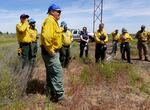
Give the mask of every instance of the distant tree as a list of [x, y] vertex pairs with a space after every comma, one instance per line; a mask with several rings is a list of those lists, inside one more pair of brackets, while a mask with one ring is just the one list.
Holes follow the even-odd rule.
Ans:
[[3, 34], [0, 30], [0, 35], [2, 35]]
[[9, 33], [10, 32], [6, 32], [7, 36]]

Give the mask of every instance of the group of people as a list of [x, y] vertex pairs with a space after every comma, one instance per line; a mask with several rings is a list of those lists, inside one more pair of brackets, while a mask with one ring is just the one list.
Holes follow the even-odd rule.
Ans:
[[[128, 63], [132, 64], [131, 60], [130, 49], [130, 43], [133, 39], [132, 37], [125, 28], [122, 28], [122, 32], [123, 33], [119, 34], [119, 30], [117, 29], [113, 32], [111, 33], [112, 39], [112, 47], [111, 54], [114, 56], [116, 54], [118, 43], [120, 43], [120, 51], [122, 60], [127, 60], [128, 62]], [[99, 26], [99, 29], [94, 34], [94, 38], [96, 43], [95, 50], [95, 62], [97, 63], [101, 61], [102, 62], [104, 61], [106, 54], [107, 47], [108, 41], [108, 35], [104, 30], [104, 25], [102, 22]], [[140, 30], [136, 33], [135, 37], [137, 40], [137, 47], [139, 55], [139, 60], [143, 60], [142, 57], [142, 50], [144, 54], [144, 60], [147, 61], [148, 61], [148, 42], [150, 38], [150, 33], [145, 30], [146, 27], [143, 25], [142, 25]], [[82, 32], [81, 30], [80, 40], [81, 38], [80, 45], [80, 57], [84, 56], [83, 55], [84, 50], [85, 52], [85, 56], [88, 57], [88, 51], [89, 45], [88, 47], [89, 38], [87, 32], [87, 28], [85, 27], [84, 27]], [[84, 34], [85, 33], [87, 34]]]
[[[55, 4], [53, 4], [49, 6], [47, 14], [49, 15], [45, 18], [45, 19], [42, 25], [41, 32], [41, 51], [42, 57], [44, 61], [46, 69], [47, 94], [49, 97], [51, 101], [56, 102], [64, 101], [64, 92], [63, 75], [63, 71], [62, 67], [67, 67], [70, 59], [70, 46], [73, 40], [73, 38], [72, 34], [68, 29], [66, 21], [62, 21], [60, 26], [59, 27], [58, 21], [60, 17], [61, 13], [61, 10], [59, 6]], [[32, 64], [35, 62], [35, 58], [37, 53], [37, 41], [38, 37], [37, 28], [36, 30], [35, 26], [36, 21], [33, 19], [29, 19], [29, 15], [23, 14], [20, 17], [20, 23], [16, 25], [16, 33], [18, 44], [19, 44], [18, 53], [21, 57], [22, 63], [22, 69], [28, 64]]]
[[[128, 63], [133, 63], [131, 62], [130, 53], [130, 43], [133, 39], [128, 33], [126, 29], [124, 28], [122, 28], [122, 32], [121, 36], [118, 32], [118, 30], [114, 30], [116, 31], [111, 33], [111, 34], [113, 38], [113, 42], [112, 43], [113, 45], [112, 52], [110, 52], [115, 54], [117, 50], [117, 46], [118, 42], [120, 42], [120, 46], [121, 58], [124, 60], [126, 60], [125, 54], [126, 52], [127, 56]], [[144, 60], [147, 61], [148, 61], [148, 42], [150, 38], [150, 33], [145, 30], [146, 27], [143, 24], [141, 27], [141, 31], [140, 29], [136, 34], [135, 37], [137, 40], [137, 47], [139, 55], [139, 60], [143, 60], [142, 57], [142, 50], [144, 54]]]
[[[94, 38], [96, 43], [95, 50], [95, 61], [96, 63], [103, 62], [106, 56], [106, 53], [108, 41], [109, 38], [107, 32], [106, 33], [104, 29], [104, 25], [102, 22], [99, 26], [99, 29], [94, 34]], [[117, 46], [118, 42], [121, 42], [121, 48], [122, 58], [123, 60], [127, 59], [125, 57], [125, 52], [127, 52], [127, 58], [129, 63], [131, 63], [130, 54], [129, 42], [133, 39], [132, 38], [128, 33], [127, 30], [123, 28], [122, 30], [122, 34], [120, 35], [118, 32], [118, 30], [115, 30], [115, 31], [111, 33], [113, 40], [112, 38], [113, 43], [112, 41], [113, 46], [112, 47], [112, 52], [110, 53], [115, 54], [117, 50]], [[80, 47], [80, 57], [82, 57], [83, 53], [85, 47], [89, 47], [88, 46], [88, 43], [89, 39], [87, 41], [87, 37], [82, 37], [88, 35], [86, 34], [82, 34], [82, 33], [81, 31], [81, 35], [80, 38], [81, 36]], [[85, 52], [85, 55], [87, 58], [88, 54], [88, 48], [87, 49]], [[84, 28], [83, 31], [84, 33]]]
[[31, 18], [32, 19], [28, 19], [29, 17], [28, 15], [24, 14], [23, 13], [20, 17], [20, 23], [16, 25], [16, 33], [17, 39], [19, 46], [18, 51], [18, 55], [21, 55], [22, 57], [22, 68], [23, 68], [28, 64], [34, 65], [32, 64], [34, 64], [37, 52], [37, 45], [38, 33], [36, 27], [35, 29], [35, 25], [36, 21], [35, 20]]
[[[127, 30], [123, 28], [122, 30], [122, 34], [120, 35], [118, 32], [118, 30], [114, 30], [116, 31], [112, 33], [111, 34], [113, 38], [113, 46], [111, 54], [112, 53], [116, 53], [117, 49], [117, 46], [118, 42], [121, 42], [120, 47], [120, 51], [122, 55], [123, 56], [121, 56], [123, 60], [126, 60], [125, 55], [125, 51], [127, 54], [127, 59], [129, 63], [133, 63], [131, 62], [130, 53], [130, 46], [129, 42], [131, 42], [133, 40], [131, 36], [128, 34], [124, 34], [127, 33]], [[148, 61], [148, 44], [147, 44], [150, 38], [150, 33], [146, 31], [146, 28], [143, 24], [141, 27], [141, 31], [140, 29], [136, 34], [135, 37], [137, 40], [137, 47], [139, 55], [139, 60], [143, 60], [142, 57], [142, 50], [144, 54], [144, 60], [147, 61]]]
[[[70, 31], [68, 30], [67, 23], [63, 21], [59, 27], [59, 25], [58, 21], [60, 18], [61, 13], [61, 9], [58, 5], [54, 4], [53, 4], [49, 6], [47, 14], [49, 15], [45, 18], [45, 19], [42, 25], [41, 32], [41, 51], [42, 57], [44, 61], [46, 69], [47, 95], [48, 95], [50, 100], [54, 102], [60, 102], [65, 100], [64, 95], [63, 71], [63, 67], [67, 67], [70, 59], [70, 46], [73, 40], [73, 37]], [[17, 24], [16, 29], [19, 46], [20, 49], [21, 47], [22, 53], [22, 59], [23, 59], [25, 63], [26, 61], [33, 62], [35, 59], [36, 54], [37, 50], [37, 31], [35, 27], [35, 20], [31, 19], [28, 20], [29, 16], [24, 14], [20, 16], [21, 23]], [[122, 59], [126, 61], [125, 53], [127, 53], [127, 57], [128, 63], [131, 63], [130, 52], [130, 47], [129, 42], [132, 41], [132, 37], [130, 36], [125, 28], [122, 29], [122, 34], [120, 35], [117, 30], [111, 34], [113, 38], [113, 46], [111, 54], [116, 53], [117, 49], [117, 42], [121, 42], [120, 48], [121, 50]], [[104, 30], [104, 25], [105, 24], [101, 23], [98, 30], [94, 33], [95, 43], [96, 41], [95, 56], [95, 62], [98, 63], [101, 61], [104, 61], [106, 54], [108, 39], [108, 35]], [[146, 44], [147, 41], [149, 36], [148, 32], [145, 31], [145, 27], [143, 26], [142, 26], [140, 31], [135, 35], [138, 40], [139, 57], [142, 59], [142, 55], [141, 53], [142, 47], [144, 50], [145, 60], [148, 60], [148, 47]], [[89, 40], [88, 32], [86, 27], [83, 27], [83, 29], [80, 34], [80, 57], [82, 57], [84, 52], [85, 52], [85, 56], [88, 57], [88, 52], [89, 48], [88, 44]]]

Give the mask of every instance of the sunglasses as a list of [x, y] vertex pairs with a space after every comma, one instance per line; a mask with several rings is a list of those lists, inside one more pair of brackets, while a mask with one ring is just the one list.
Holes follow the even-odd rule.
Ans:
[[55, 10], [56, 12], [60, 14], [62, 12], [59, 10]]

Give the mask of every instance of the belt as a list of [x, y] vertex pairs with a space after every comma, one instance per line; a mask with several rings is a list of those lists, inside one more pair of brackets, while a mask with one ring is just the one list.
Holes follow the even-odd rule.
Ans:
[[123, 44], [129, 44], [129, 42], [122, 42], [124, 43], [120, 43]]
[[37, 43], [37, 41], [32, 41], [32, 43]]
[[[44, 53], [48, 53], [44, 46], [45, 45], [41, 45], [41, 47]], [[60, 51], [60, 49], [56, 49], [53, 51], [58, 52]]]
[[117, 40], [112, 40], [117, 42], [119, 41]]
[[59, 52], [60, 50], [61, 49], [56, 49], [55, 52]]
[[29, 45], [31, 43], [21, 42], [20, 41], [20, 45]]
[[69, 45], [67, 46], [63, 45], [63, 47], [69, 48], [71, 46]]

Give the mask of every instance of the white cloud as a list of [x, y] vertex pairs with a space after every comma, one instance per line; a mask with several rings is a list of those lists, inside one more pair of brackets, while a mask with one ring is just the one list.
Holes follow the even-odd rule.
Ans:
[[93, 9], [91, 8], [84, 9], [80, 9], [76, 8], [72, 9], [72, 7], [71, 7], [64, 9], [63, 15], [64, 14], [79, 14], [88, 13], [92, 13], [93, 11]]
[[141, 9], [139, 8], [134, 8], [122, 9], [118, 11], [115, 15], [116, 16], [121, 16], [128, 17], [141, 16], [150, 16], [150, 12], [149, 14], [150, 10], [150, 7], [146, 7]]
[[143, 24], [147, 25], [149, 24], [148, 20], [144, 20], [147, 19], [150, 17], [150, 9], [149, 4], [150, 6], [150, 1], [144, 0], [140, 1], [134, 0], [128, 0], [124, 1], [120, 0], [111, 0], [109, 1], [105, 1], [104, 8], [104, 13], [103, 20], [106, 25], [105, 25], [108, 31], [110, 32], [116, 28], [122, 29], [120, 28], [125, 27], [129, 30], [129, 31], [134, 33], [138, 30], [140, 25]]
[[23, 10], [17, 11], [13, 10], [9, 11], [11, 10], [0, 9], [0, 17], [1, 15], [0, 20], [0, 25], [1, 23], [0, 27], [0, 31], [5, 32], [14, 32], [16, 31], [15, 26], [16, 28], [16, 24], [20, 22], [20, 18], [19, 18], [21, 14], [25, 13], [26, 14], [30, 15], [30, 17], [35, 19], [37, 21], [36, 25], [37, 25], [39, 32], [41, 27], [42, 21], [43, 21], [45, 16], [46, 16], [46, 12], [43, 12], [37, 9], [32, 10], [32, 11], [27, 10]]
[[117, 16], [120, 17], [127, 17], [142, 16], [150, 16], [150, 7], [145, 5], [149, 4], [145, 1], [147, 0], [140, 1], [134, 0], [120, 1], [119, 3], [119, 0], [112, 0], [108, 2], [108, 5], [106, 1], [106, 10], [104, 6], [104, 8], [106, 12], [107, 14], [107, 12], [111, 12], [113, 13], [113, 17]]
[[[103, 20], [107, 29], [109, 32], [113, 30], [112, 29], [116, 28], [120, 28], [125, 26], [133, 31], [135, 31], [135, 28], [140, 25], [136, 22], [138, 20], [137, 19], [141, 22], [139, 23], [147, 23], [148, 25], [148, 20], [143, 19], [146, 17], [150, 17], [150, 8], [149, 6], [150, 2], [146, 0], [137, 1], [137, 0], [111, 0], [104, 0], [104, 11]], [[62, 13], [60, 21], [65, 20], [70, 28], [82, 28], [82, 26], [87, 26], [90, 31], [92, 31], [93, 15], [93, 0], [77, 0], [75, 1], [71, 1], [68, 6], [68, 4], [63, 6], [62, 9], [63, 10]], [[47, 16], [46, 13], [47, 10], [43, 11], [42, 11], [39, 9], [18, 10], [14, 10], [0, 9], [0, 31], [7, 32], [7, 31], [14, 32], [15, 32], [15, 27], [16, 25], [19, 21], [19, 16], [23, 13], [24, 13], [28, 14], [37, 21], [37, 25], [36, 23], [39, 33], [41, 29], [41, 25], [45, 17]], [[134, 22], [132, 22], [129, 20], [136, 21]], [[26, 0], [21, 0], [24, 1]]]
[[[91, 7], [84, 7], [77, 5], [74, 4], [79, 4], [79, 1], [75, 1], [77, 2], [71, 3], [74, 5], [70, 5], [70, 6], [63, 9], [62, 16], [60, 20], [61, 21], [63, 20], [67, 22], [69, 28], [73, 28], [73, 29], [75, 28], [82, 29], [83, 26], [86, 26], [90, 32], [91, 30], [92, 32], [92, 24], [93, 20], [92, 22], [93, 16], [93, 8]], [[81, 5], [81, 2], [80, 3]]]
[[[19, 23], [20, 19], [19, 21], [19, 16], [23, 13], [30, 15], [30, 17], [34, 18], [37, 22], [36, 25], [38, 29], [39, 33], [41, 29], [41, 25], [45, 17], [47, 16], [46, 11], [44, 12], [38, 9], [32, 9], [32, 11], [28, 10], [19, 10], [21, 11], [10, 10], [0, 9], [0, 16], [3, 16], [0, 19], [0, 31], [7, 32], [7, 31], [11, 32], [15, 32], [15, 27], [17, 23]], [[69, 6], [69, 7], [64, 8], [62, 13], [61, 18], [59, 22], [62, 22], [60, 21], [65, 20], [69, 24], [71, 25], [67, 25], [71, 28], [79, 28], [86, 25], [90, 28], [92, 23], [92, 20], [89, 15], [91, 15], [93, 10], [91, 9], [93, 8], [84, 8], [84, 9], [74, 6], [73, 7]], [[7, 22], [10, 21], [12, 22]]]

